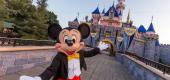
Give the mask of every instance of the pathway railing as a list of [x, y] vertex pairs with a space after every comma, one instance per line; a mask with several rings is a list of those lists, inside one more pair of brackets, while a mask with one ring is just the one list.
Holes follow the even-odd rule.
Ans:
[[155, 61], [150, 60], [143, 57], [141, 57], [137, 55], [136, 54], [131, 52], [127, 52], [119, 51], [119, 53], [125, 53], [125, 54], [138, 60], [139, 60], [147, 65], [151, 66], [163, 72], [163, 74], [168, 73], [166, 74], [170, 74], [170, 66], [160, 63], [159, 63]]
[[13, 38], [0, 37], [0, 46], [53, 46], [56, 42], [55, 41], [47, 40], [41, 40], [27, 39]]

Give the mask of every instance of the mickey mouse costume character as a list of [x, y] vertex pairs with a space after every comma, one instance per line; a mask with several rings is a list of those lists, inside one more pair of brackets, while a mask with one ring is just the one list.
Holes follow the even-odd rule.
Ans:
[[104, 43], [100, 42], [98, 46], [95, 48], [89, 51], [85, 51], [81, 50], [84, 46], [85, 45], [83, 41], [83, 39], [85, 39], [89, 36], [90, 32], [90, 29], [88, 25], [89, 24], [83, 23], [82, 24], [81, 23], [77, 29], [69, 27], [62, 29], [60, 25], [58, 24], [53, 24], [49, 26], [48, 30], [48, 34], [52, 39], [57, 40], [57, 41], [56, 45], [55, 45], [58, 52], [54, 59], [53, 60], [51, 64], [43, 73], [36, 77], [22, 76], [21, 75], [20, 80], [49, 80], [53, 77], [54, 77], [53, 80], [80, 80], [80, 76], [82, 68], [84, 68], [86, 71], [86, 63], [84, 59], [86, 57], [91, 57], [96, 55], [100, 53], [100, 50], [104, 50], [104, 49], [108, 48], [108, 45]]

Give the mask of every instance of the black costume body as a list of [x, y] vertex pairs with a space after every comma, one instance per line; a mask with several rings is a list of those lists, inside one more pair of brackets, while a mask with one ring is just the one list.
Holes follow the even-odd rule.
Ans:
[[[68, 76], [68, 62], [67, 55], [61, 52], [58, 52], [58, 53], [53, 60], [51, 64], [40, 76], [42, 80], [48, 80], [52, 77], [54, 77], [53, 80], [57, 80], [57, 79], [62, 77], [63, 78], [67, 78]], [[80, 50], [78, 53], [80, 54], [80, 67], [81, 71], [83, 67], [86, 71], [86, 63], [84, 58], [87, 57], [91, 57], [96, 55], [100, 53], [100, 49], [99, 48], [95, 48], [89, 51]]]

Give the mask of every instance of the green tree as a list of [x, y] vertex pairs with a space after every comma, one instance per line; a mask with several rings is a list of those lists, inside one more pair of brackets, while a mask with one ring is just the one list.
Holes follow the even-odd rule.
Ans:
[[9, 15], [8, 14], [9, 18], [5, 20], [8, 22], [11, 22], [19, 26], [15, 27], [18, 29], [16, 31], [21, 35], [23, 35], [22, 38], [26, 38], [41, 39], [48, 39], [47, 34], [47, 29], [49, 24], [52, 23], [58, 22], [57, 20], [57, 16], [52, 12], [47, 10], [46, 7], [48, 6], [47, 1], [48, 0], [37, 0], [37, 6], [36, 6], [32, 4], [32, 0], [4, 0], [6, 1], [6, 5]]
[[47, 12], [48, 20], [49, 25], [50, 24], [55, 23], [59, 23], [57, 19], [57, 17], [53, 12], [49, 11]]
[[3, 19], [8, 17], [8, 13], [6, 5], [6, 2], [4, 0], [0, 0], [0, 20], [4, 20]]
[[3, 24], [3, 20], [7, 18], [8, 18], [8, 11], [6, 6], [6, 2], [4, 0], [0, 0], [0, 31], [2, 32], [4, 28]]

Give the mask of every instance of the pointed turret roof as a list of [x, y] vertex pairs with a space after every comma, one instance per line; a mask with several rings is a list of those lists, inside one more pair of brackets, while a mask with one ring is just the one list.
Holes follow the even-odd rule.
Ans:
[[154, 25], [153, 27], [152, 21], [147, 31], [148, 32], [155, 32]]
[[105, 7], [102, 12], [102, 14], [105, 14]]
[[99, 8], [98, 7], [91, 13], [94, 14], [100, 14]]
[[117, 11], [115, 11], [114, 16], [115, 17], [119, 17], [119, 15]]
[[105, 16], [109, 16], [110, 9], [103, 15]]
[[155, 45], [156, 46], [160, 46], [159, 40], [156, 40]]
[[116, 9], [114, 5], [114, 1], [112, 6], [113, 7], [111, 7], [114, 12]]
[[130, 21], [130, 8], [128, 14], [127, 19], [127, 23], [130, 23], [131, 19]]
[[78, 22], [78, 19], [76, 18], [72, 21], [77, 22]]
[[138, 27], [138, 32], [140, 32], [145, 33], [146, 31], [145, 27], [142, 25], [140, 25], [139, 29]]

